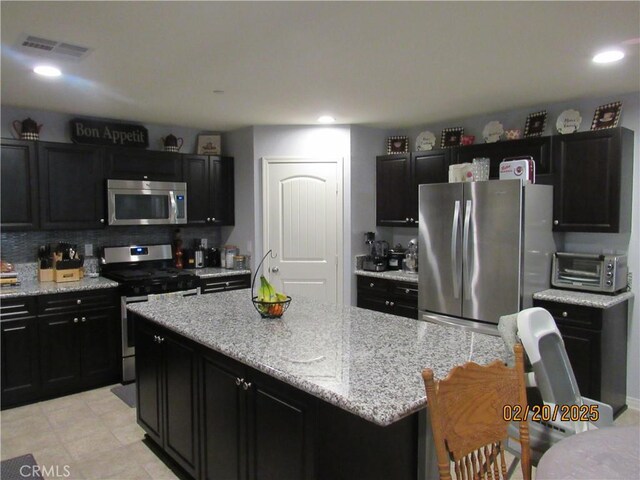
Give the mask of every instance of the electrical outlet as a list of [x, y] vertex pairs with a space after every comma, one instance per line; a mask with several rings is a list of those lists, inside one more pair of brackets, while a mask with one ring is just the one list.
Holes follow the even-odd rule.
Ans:
[[92, 257], [93, 255], [93, 245], [91, 244], [85, 244], [84, 247], [85, 253], [85, 257]]

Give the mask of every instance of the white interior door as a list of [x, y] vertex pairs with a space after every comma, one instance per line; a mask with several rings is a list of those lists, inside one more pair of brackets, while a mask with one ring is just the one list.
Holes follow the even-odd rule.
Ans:
[[318, 161], [314, 160], [263, 158], [264, 251], [272, 250], [277, 257], [265, 260], [265, 270], [270, 281], [277, 290], [293, 297], [298, 295], [336, 303], [341, 302], [339, 274], [339, 247], [342, 233], [341, 198], [341, 165], [338, 160]]

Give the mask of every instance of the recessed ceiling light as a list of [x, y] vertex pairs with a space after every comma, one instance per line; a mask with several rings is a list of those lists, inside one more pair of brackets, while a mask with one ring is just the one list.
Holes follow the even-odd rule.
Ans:
[[596, 54], [593, 58], [593, 62], [598, 63], [609, 63], [621, 60], [624, 56], [624, 52], [620, 50], [607, 50]]
[[36, 66], [33, 70], [35, 73], [43, 76], [50, 77], [56, 77], [61, 76], [61, 72], [58, 68], [51, 66], [39, 65], [41, 66]]
[[320, 123], [329, 124], [329, 123], [333, 123], [335, 122], [335, 118], [331, 116], [327, 115], [322, 115], [324, 116], [320, 116], [317, 121]]
[[223, 94], [224, 92], [224, 90], [217, 89], [212, 91], [214, 92], [212, 93], [217, 94]]

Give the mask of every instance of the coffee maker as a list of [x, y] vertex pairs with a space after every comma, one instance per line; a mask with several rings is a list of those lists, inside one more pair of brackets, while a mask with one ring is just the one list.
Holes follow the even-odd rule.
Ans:
[[389, 246], [386, 241], [375, 241], [375, 232], [366, 232], [364, 236], [365, 242], [369, 247], [369, 254], [363, 259], [363, 270], [370, 271], [374, 271], [378, 272], [387, 270], [388, 262], [388, 254]]

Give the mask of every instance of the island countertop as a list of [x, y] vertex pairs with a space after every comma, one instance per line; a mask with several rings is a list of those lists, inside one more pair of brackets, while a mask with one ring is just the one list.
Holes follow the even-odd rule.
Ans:
[[386, 426], [425, 407], [426, 397], [421, 372], [425, 368], [432, 368], [437, 378], [444, 378], [451, 369], [470, 360], [482, 364], [504, 358], [505, 350], [500, 338], [376, 312], [355, 307], [330, 305], [304, 298], [294, 298], [289, 308], [281, 319], [262, 319], [254, 308], [246, 290], [184, 298], [167, 298], [152, 302], [128, 305], [130, 310], [166, 328], [326, 401], [376, 424]]

